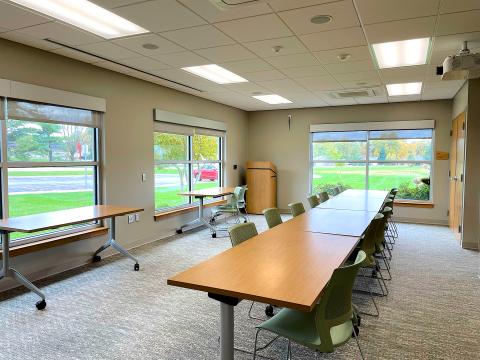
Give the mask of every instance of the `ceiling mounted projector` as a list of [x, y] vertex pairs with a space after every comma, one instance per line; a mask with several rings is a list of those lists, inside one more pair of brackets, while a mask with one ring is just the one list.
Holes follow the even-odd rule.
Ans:
[[442, 66], [437, 68], [437, 75], [441, 75], [443, 80], [462, 80], [480, 78], [480, 53], [475, 54], [471, 53], [468, 47], [467, 41], [464, 41], [462, 48], [458, 55], [448, 56], [444, 61]]

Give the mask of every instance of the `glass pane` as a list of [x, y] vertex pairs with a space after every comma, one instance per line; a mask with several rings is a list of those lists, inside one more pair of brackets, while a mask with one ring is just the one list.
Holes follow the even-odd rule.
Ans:
[[336, 164], [326, 163], [315, 163], [312, 172], [312, 193], [316, 193], [326, 191], [332, 193], [332, 188], [341, 185], [348, 189], [365, 189], [366, 183], [366, 163], [340, 163]]
[[374, 131], [370, 131], [370, 139], [431, 139], [433, 134], [433, 129], [420, 129], [418, 130], [390, 130]]
[[203, 161], [206, 160], [220, 160], [220, 138], [215, 136], [201, 135], [193, 135], [193, 160]]
[[[81, 207], [95, 204], [95, 180], [94, 167], [73, 167], [51, 168], [44, 167], [40, 168], [26, 168], [18, 169], [10, 168], [8, 171], [8, 194], [9, 216], [13, 217]], [[28, 235], [19, 233], [13, 233], [11, 239], [15, 239], [26, 236], [32, 236], [32, 234]]]
[[171, 134], [167, 133], [154, 133], [154, 157], [155, 161], [159, 161], [184, 160], [188, 160], [188, 136], [184, 135]]
[[430, 200], [430, 174], [431, 168], [429, 164], [394, 164], [370, 163], [369, 172], [369, 188], [372, 190], [389, 190], [393, 188], [398, 188], [397, 199], [421, 200]]
[[220, 185], [221, 174], [220, 169], [220, 164], [216, 163], [208, 163], [206, 164], [193, 164], [193, 189], [198, 190], [215, 187], [219, 187]]
[[159, 165], [155, 166], [155, 208], [157, 209], [180, 206], [189, 203], [189, 198], [186, 196], [180, 196], [179, 193], [189, 191], [188, 178], [188, 173], [189, 169], [187, 164], [166, 164], [164, 165]]
[[356, 160], [365, 161], [366, 159], [366, 154], [367, 142], [318, 142], [316, 143], [312, 143], [312, 148], [313, 160], [343, 160], [352, 161]]
[[405, 139], [401, 140], [370, 140], [370, 160], [376, 160], [383, 161], [387, 160], [418, 161], [427, 161], [432, 159], [432, 139]]
[[9, 161], [48, 162], [59, 162], [66, 161], [70, 162], [83, 161], [93, 161], [95, 152], [94, 145], [94, 129], [87, 127], [41, 122], [14, 120], [7, 120], [7, 156]]
[[339, 132], [321, 132], [313, 133], [313, 142], [324, 142], [345, 141], [367, 141], [367, 131], [341, 131]]

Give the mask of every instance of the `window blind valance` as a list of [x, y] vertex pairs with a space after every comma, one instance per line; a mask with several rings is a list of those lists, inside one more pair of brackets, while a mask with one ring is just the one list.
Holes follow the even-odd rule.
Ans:
[[336, 124], [332, 123], [328, 124], [314, 124], [310, 125], [310, 132], [344, 131], [379, 130], [406, 130], [431, 129], [435, 129], [435, 120], [419, 120], [415, 121], [403, 121], [381, 122], [370, 122], [362, 123], [364, 122], [352, 123], [340, 123]]
[[225, 137], [227, 128], [225, 123], [217, 121], [181, 114], [155, 109], [154, 114], [154, 130], [158, 132], [174, 133], [177, 134], [192, 135], [196, 134], [201, 135], [205, 135], [221, 137]]

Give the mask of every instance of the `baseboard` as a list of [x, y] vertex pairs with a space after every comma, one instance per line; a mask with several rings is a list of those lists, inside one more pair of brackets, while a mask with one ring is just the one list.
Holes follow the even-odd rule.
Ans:
[[407, 217], [394, 217], [394, 220], [399, 223], [421, 224], [426, 225], [431, 225], [448, 226], [448, 220], [430, 219], [409, 218]]
[[466, 242], [462, 243], [462, 248], [467, 250], [471, 250], [478, 251], [480, 250], [478, 246], [479, 245], [477, 245], [473, 243], [464, 243]]

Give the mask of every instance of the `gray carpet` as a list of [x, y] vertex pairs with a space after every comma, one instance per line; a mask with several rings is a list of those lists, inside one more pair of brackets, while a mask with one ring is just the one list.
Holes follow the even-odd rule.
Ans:
[[[209, 299], [204, 293], [167, 286], [166, 278], [230, 247], [229, 238], [212, 239], [206, 230], [202, 230], [144, 246], [133, 251], [141, 260], [141, 271], [133, 273], [130, 261], [117, 256], [37, 283], [49, 297], [46, 311], [36, 311], [33, 306], [35, 296], [22, 290], [14, 290], [0, 294], [0, 329], [2, 336], [0, 359], [17, 360], [46, 359], [218, 359], [218, 341], [219, 304]], [[480, 253], [461, 249], [446, 227], [400, 224], [400, 238], [395, 246], [392, 267], [393, 280], [389, 284], [390, 296], [378, 300], [381, 314], [379, 318], [363, 317], [360, 339], [366, 359], [480, 359]], [[236, 346], [251, 350], [253, 345], [255, 321], [248, 318], [247, 313], [250, 302], [244, 300], [236, 309]], [[325, 359], [356, 359], [360, 356], [353, 340], [333, 353], [320, 356]], [[284, 359], [286, 342], [278, 341], [263, 354], [269, 358]], [[294, 345], [293, 359], [314, 359], [313, 352], [303, 347]], [[261, 231], [267, 227], [262, 217], [252, 217]], [[235, 359], [251, 359], [249, 355], [237, 351]], [[368, 306], [361, 296], [356, 295], [354, 300], [362, 306]], [[262, 317], [263, 306], [257, 303], [254, 311]], [[266, 334], [260, 341], [265, 342], [271, 338]]]

